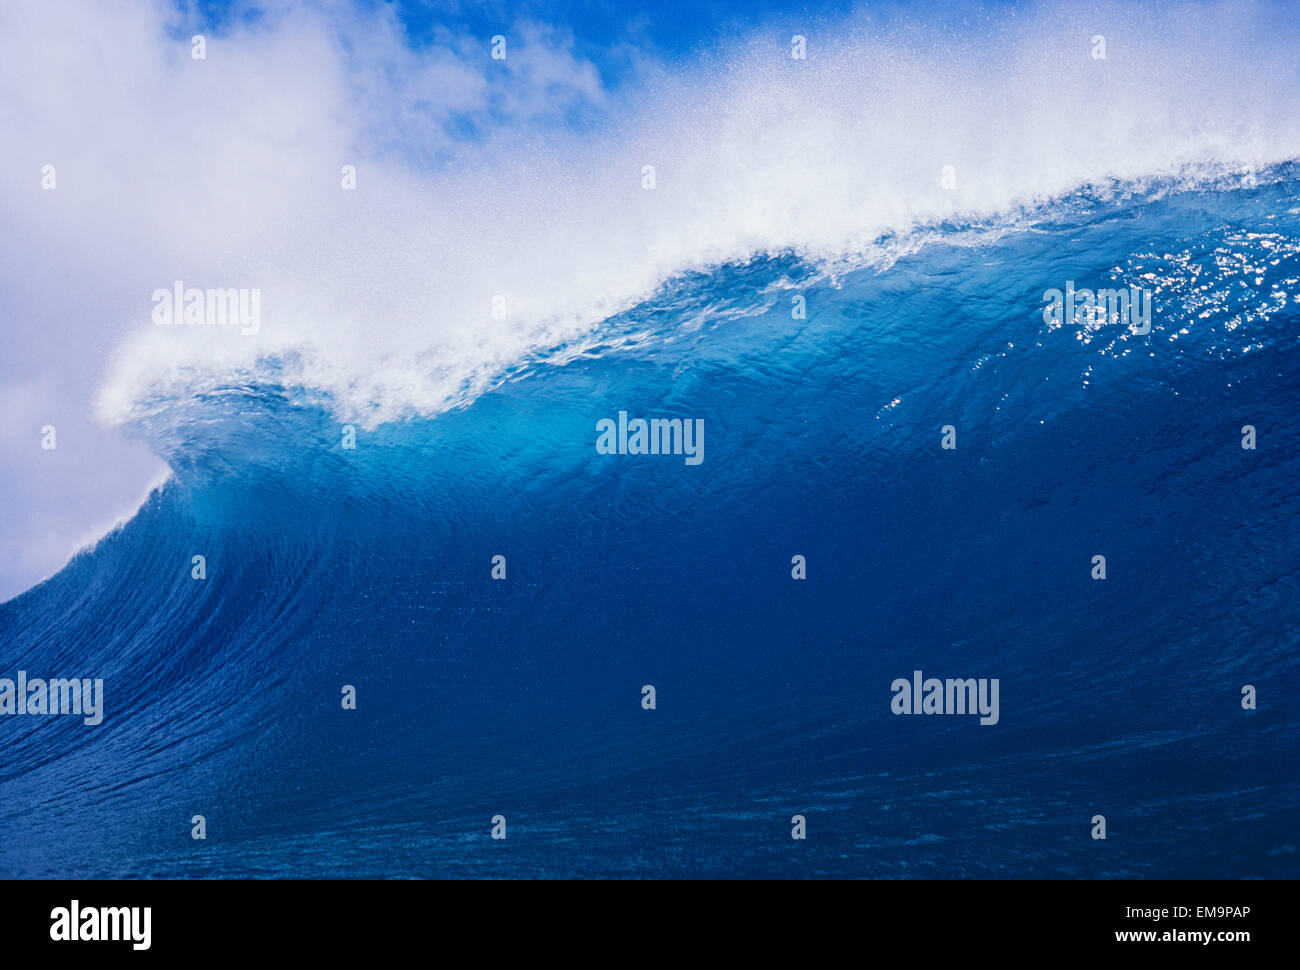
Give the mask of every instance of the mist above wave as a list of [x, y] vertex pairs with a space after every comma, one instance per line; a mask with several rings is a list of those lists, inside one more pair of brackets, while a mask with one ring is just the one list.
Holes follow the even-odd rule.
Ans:
[[[980, 14], [967, 32], [851, 20], [807, 26], [805, 59], [792, 58], [790, 29], [775, 25], [683, 65], [644, 65], [636, 91], [613, 91], [595, 123], [566, 131], [529, 129], [499, 132], [482, 159], [433, 171], [369, 142], [374, 122], [343, 99], [350, 62], [337, 60], [338, 84], [312, 94], [343, 119], [358, 167], [357, 189], [340, 188], [337, 144], [320, 146], [318, 172], [281, 198], [276, 217], [292, 214], [292, 233], [277, 229], [226, 258], [195, 285], [259, 288], [263, 320], [255, 337], [227, 328], [152, 326], [143, 298], [139, 324], [117, 354], [99, 402], [102, 416], [115, 423], [136, 423], [176, 402], [241, 382], [307, 388], [345, 419], [367, 427], [412, 414], [432, 414], [472, 400], [522, 361], [558, 346], [573, 354], [601, 341], [604, 322], [650, 299], [664, 283], [688, 272], [784, 254], [827, 272], [884, 260], [955, 228], [1004, 230], [1033, 223], [1046, 205], [1084, 189], [1102, 197], [1216, 184], [1239, 185], [1277, 163], [1300, 156], [1296, 40], [1274, 7], [1238, 4], [1157, 11], [1103, 4], [1084, 11], [1053, 7]], [[181, 275], [158, 264], [159, 287]]]

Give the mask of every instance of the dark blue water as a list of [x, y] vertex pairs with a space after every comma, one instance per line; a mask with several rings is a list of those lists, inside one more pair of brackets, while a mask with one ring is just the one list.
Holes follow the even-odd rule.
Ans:
[[[539, 356], [464, 409], [359, 431], [356, 450], [341, 449], [339, 422], [303, 389], [242, 386], [175, 403], [141, 430], [177, 474], [131, 521], [44, 584], [0, 607], [0, 675], [103, 677], [106, 715], [96, 728], [75, 717], [0, 717], [0, 876], [1293, 877], [1300, 873], [1298, 498], [1300, 475], [1300, 180], [1284, 169], [1255, 188], [1065, 200], [1011, 234], [948, 228], [898, 262], [825, 275], [789, 255], [675, 279], [651, 302], [605, 324], [609, 344], [575, 360]], [[1042, 292], [1066, 284], [1152, 288], [1152, 332], [1044, 324]], [[1000, 720], [990, 727], [969, 716], [893, 716], [890, 683], [919, 669], [928, 676], [1000, 679]], [[597, 455], [595, 423], [618, 415], [703, 419], [705, 457]], [[791, 579], [791, 556], [806, 556], [807, 580]], [[194, 554], [207, 556], [207, 579], [189, 577]], [[1095, 814], [1107, 816], [1107, 840], [1090, 838]], [[357, 710], [341, 708], [342, 685], [356, 686]], [[1245, 684], [1258, 689], [1258, 710], [1241, 709]], [[507, 817], [507, 839], [490, 838], [493, 815]], [[941, 449], [941, 427], [956, 426], [957, 449]], [[791, 839], [793, 815], [806, 816], [807, 840]], [[791, 317], [793, 293], [807, 297], [807, 319]], [[506, 556], [507, 579], [491, 579], [492, 556]], [[195, 814], [206, 816], [207, 840], [190, 838]], [[1096, 554], [1107, 557], [1107, 580], [1090, 578]], [[642, 709], [642, 685], [655, 685], [657, 709]], [[1257, 428], [1257, 449], [1240, 447], [1245, 424]]]

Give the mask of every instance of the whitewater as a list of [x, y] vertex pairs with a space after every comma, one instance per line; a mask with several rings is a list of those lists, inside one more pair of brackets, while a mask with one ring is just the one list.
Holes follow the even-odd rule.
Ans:
[[[527, 359], [581, 355], [603, 341], [603, 326], [684, 274], [765, 257], [793, 255], [830, 278], [858, 266], [883, 266], [934, 239], [1032, 231], [1045, 207], [1082, 192], [1116, 198], [1215, 184], [1240, 185], [1269, 167], [1300, 157], [1296, 44], [1278, 9], [1233, 5], [1149, 11], [1128, 7], [983, 12], [972, 25], [940, 22], [920, 36], [910, 22], [826, 21], [815, 26], [806, 60], [791, 59], [787, 39], [770, 28], [710, 53], [684, 74], [649, 63], [636, 90], [606, 96], [578, 132], [550, 128], [496, 131], [472, 165], [456, 157], [432, 173], [414, 171], [401, 155], [362, 160], [356, 193], [340, 191], [334, 166], [314, 176], [276, 179], [271, 215], [292, 225], [233, 226], [241, 245], [221, 251], [224, 277], [258, 282], [266, 300], [266, 333], [242, 342], [226, 332], [170, 333], [139, 320], [117, 353], [98, 399], [99, 416], [109, 423], [138, 423], [222, 383], [274, 382], [328, 403], [341, 420], [376, 424], [466, 404]], [[1091, 57], [1094, 20], [1117, 25], [1103, 61]], [[364, 139], [370, 119], [352, 118], [354, 140]]]

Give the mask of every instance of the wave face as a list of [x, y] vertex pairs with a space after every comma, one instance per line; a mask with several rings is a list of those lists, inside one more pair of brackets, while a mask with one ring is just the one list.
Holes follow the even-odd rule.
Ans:
[[[598, 340], [525, 360], [465, 407], [360, 429], [350, 451], [328, 399], [273, 382], [213, 385], [156, 409], [139, 427], [176, 473], [133, 518], [44, 584], [0, 607], [4, 675], [103, 677], [105, 722], [86, 728], [77, 717], [0, 717], [0, 872], [13, 876], [534, 876], [1273, 877], [1297, 875], [1298, 585], [1300, 171], [1289, 165], [1259, 173], [1258, 185], [1075, 192], [1008, 232], [945, 226], [889, 263], [831, 273], [794, 254], [760, 257], [674, 277], [649, 299], [603, 322]], [[892, 715], [890, 683], [916, 669], [930, 676], [1000, 679], [1000, 721]], [[1140, 285], [1154, 294], [1151, 332], [1045, 323], [1044, 290]], [[597, 454], [596, 422], [618, 415], [703, 419], [705, 458]], [[1089, 839], [1092, 815], [1108, 817], [1108, 841]], [[792, 815], [807, 817], [807, 841], [790, 839]], [[508, 819], [508, 841], [490, 839], [493, 815]], [[807, 580], [792, 580], [791, 556], [806, 556]], [[191, 556], [206, 556], [207, 579], [191, 579]], [[1107, 556], [1108, 579], [1090, 578], [1095, 554]], [[1241, 709], [1245, 684], [1258, 689], [1258, 710]], [[342, 685], [356, 687], [357, 710], [342, 710]], [[655, 685], [657, 709], [642, 710], [642, 685]], [[939, 447], [946, 424], [956, 426], [957, 450]], [[493, 556], [506, 556], [507, 579], [491, 579]], [[206, 816], [206, 842], [189, 835], [196, 814]], [[1257, 450], [1240, 446], [1245, 424], [1257, 428]]]

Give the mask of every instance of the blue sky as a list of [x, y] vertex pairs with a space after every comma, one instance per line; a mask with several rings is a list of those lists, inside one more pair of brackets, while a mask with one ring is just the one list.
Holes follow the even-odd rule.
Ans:
[[[441, 31], [452, 30], [487, 37], [507, 31], [515, 22], [532, 21], [563, 25], [574, 35], [579, 54], [607, 62], [616, 71], [620, 62], [611, 52], [625, 43], [650, 48], [666, 56], [687, 56], [734, 30], [844, 14], [867, 5], [836, 0], [820, 3], [784, 3], [771, 0], [728, 0], [708, 3], [697, 0], [659, 0], [646, 4], [606, 2], [505, 2], [501, 0], [462, 3], [404, 0], [393, 3], [365, 0], [358, 6], [374, 12], [390, 6], [405, 27], [411, 44], [417, 47], [434, 42]], [[221, 0], [201, 0], [192, 7], [193, 22], [220, 28], [234, 22], [255, 22], [264, 16], [259, 4]], [[878, 9], [898, 4], [874, 4]]]

